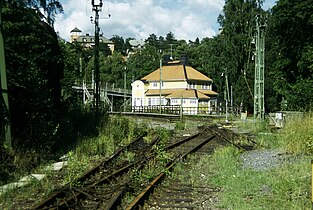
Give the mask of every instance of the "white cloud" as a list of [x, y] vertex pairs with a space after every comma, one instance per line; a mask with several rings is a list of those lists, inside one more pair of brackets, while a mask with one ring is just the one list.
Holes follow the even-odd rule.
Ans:
[[[141, 39], [146, 39], [152, 32], [158, 36], [164, 36], [171, 31], [177, 39], [194, 40], [198, 37], [200, 40], [205, 37], [212, 37], [218, 32], [217, 18], [222, 9], [224, 4], [224, 0], [175, 0], [171, 1], [165, 0], [134, 0], [130, 1], [126, 0], [104, 0], [103, 8], [100, 14], [100, 28], [105, 37], [111, 38], [114, 34], [125, 38], [130, 37]], [[62, 38], [69, 40], [70, 32], [73, 28], [77, 27], [85, 33], [94, 34], [94, 26], [90, 21], [90, 16], [95, 16], [91, 9], [91, 0], [60, 0], [64, 9], [64, 13], [57, 16], [55, 24], [55, 30], [59, 32]], [[111, 17], [107, 19], [109, 12]], [[267, 0], [271, 2], [275, 0]]]
[[[165, 36], [168, 32], [172, 31], [177, 39], [194, 40], [197, 36], [201, 39], [205, 37], [212, 37], [215, 33], [214, 25], [216, 25], [216, 19], [221, 9], [221, 3], [224, 0], [196, 0], [191, 1], [185, 0], [167, 1], [163, 0], [159, 1], [155, 0], [140, 0], [128, 1], [118, 0], [112, 1], [104, 1], [103, 9], [99, 16], [105, 19], [100, 19], [100, 26], [101, 30], [106, 37], [110, 38], [114, 35], [118, 35], [125, 38], [130, 37], [141, 39], [146, 39], [152, 32], [158, 36]], [[94, 30], [94, 26], [90, 21], [90, 16], [94, 16], [91, 8], [91, 4], [90, 0], [60, 0], [64, 9], [64, 14], [61, 14], [56, 17], [55, 30], [58, 31], [61, 37], [68, 40], [72, 29], [77, 27], [85, 33], [89, 33], [93, 34]], [[107, 19], [108, 13], [111, 13], [111, 18]]]

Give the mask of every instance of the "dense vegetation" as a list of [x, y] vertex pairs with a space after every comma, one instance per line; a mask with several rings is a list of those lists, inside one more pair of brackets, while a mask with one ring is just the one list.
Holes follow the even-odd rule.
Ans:
[[[253, 106], [254, 63], [253, 59], [254, 47], [251, 43], [255, 35], [255, 18], [258, 13], [263, 18], [267, 26], [266, 43], [266, 84], [265, 96], [266, 112], [281, 110], [310, 110], [313, 97], [312, 77], [313, 65], [313, 18], [312, 11], [313, 0], [279, 0], [275, 6], [269, 11], [263, 11], [260, 6], [263, 1], [259, 0], [226, 0], [224, 8], [218, 19], [222, 32], [215, 37], [185, 41], [176, 39], [174, 34], [170, 32], [164, 37], [152, 34], [145, 40], [146, 44], [140, 52], [129, 56], [126, 62], [125, 56], [131, 51], [129, 42], [132, 38], [123, 38], [116, 35], [111, 39], [115, 44], [116, 50], [110, 57], [107, 45], [100, 46], [100, 69], [102, 82], [107, 82], [122, 86], [124, 72], [126, 71], [128, 88], [133, 79], [138, 79], [157, 68], [162, 54], [172, 55], [174, 59], [178, 59], [183, 55], [189, 55], [191, 65], [214, 80], [215, 88], [222, 98], [225, 87], [225, 78], [221, 77], [221, 72], [228, 75], [229, 86], [233, 86], [234, 104], [238, 106], [242, 103], [244, 107], [252, 112]], [[97, 125], [93, 124], [92, 110], [83, 106], [78, 96], [71, 90], [71, 86], [76, 83], [81, 84], [82, 79], [89, 81], [93, 66], [93, 49], [84, 49], [76, 44], [65, 43], [59, 39], [52, 26], [55, 14], [62, 11], [62, 5], [57, 1], [25, 1], [7, 0], [2, 2], [2, 29], [5, 42], [5, 52], [8, 75], [9, 93], [13, 140], [13, 154], [24, 154], [24, 161], [28, 166], [22, 165], [26, 167], [38, 164], [45, 156], [55, 155], [67, 146], [75, 144], [78, 138], [87, 135], [97, 135]], [[14, 160], [0, 151], [1, 178], [5, 178], [9, 171], [15, 167], [2, 167], [2, 163]], [[1, 132], [0, 144], [2, 147], [3, 137]], [[1, 114], [1, 121], [5, 118]], [[28, 155], [33, 158], [27, 160]]]

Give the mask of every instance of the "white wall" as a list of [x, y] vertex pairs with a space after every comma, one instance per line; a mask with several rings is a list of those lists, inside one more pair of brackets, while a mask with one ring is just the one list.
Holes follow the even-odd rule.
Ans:
[[144, 106], [145, 98], [145, 86], [143, 82], [139, 80], [137, 80], [132, 83], [132, 106]]

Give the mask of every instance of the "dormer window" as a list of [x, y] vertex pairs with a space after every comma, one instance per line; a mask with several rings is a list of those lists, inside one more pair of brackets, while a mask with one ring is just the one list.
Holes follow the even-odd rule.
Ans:
[[192, 82], [190, 83], [188, 83], [188, 88], [192, 89], [196, 89], [196, 83]]
[[202, 87], [202, 89], [207, 90], [209, 89], [209, 85], [207, 84], [203, 84]]

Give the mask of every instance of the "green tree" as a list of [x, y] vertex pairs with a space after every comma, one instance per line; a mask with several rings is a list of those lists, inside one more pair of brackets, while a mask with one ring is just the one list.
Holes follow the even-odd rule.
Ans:
[[127, 69], [129, 77], [134, 79], [135, 80], [139, 79], [151, 72], [159, 67], [159, 63], [161, 56], [161, 54], [159, 50], [154, 46], [150, 44], [146, 44], [144, 48], [140, 51], [129, 57], [127, 63]]
[[13, 7], [6, 5], [3, 9], [3, 34], [5, 41], [6, 62], [8, 74], [8, 83], [10, 94], [11, 122], [12, 122], [12, 133], [15, 140], [14, 146], [29, 148], [33, 146], [42, 147], [52, 144], [51, 140], [56, 126], [60, 107], [61, 89], [60, 80], [63, 75], [63, 61], [58, 43], [57, 35], [49, 25], [41, 21], [41, 18], [35, 10], [17, 6]]
[[253, 101], [250, 93], [251, 87], [251, 83], [250, 78], [254, 78], [254, 70], [251, 66], [252, 48], [251, 44], [255, 31], [256, 14], [261, 15], [265, 13], [260, 6], [263, 1], [259, 0], [249, 0], [245, 1], [239, 0], [226, 0], [222, 13], [219, 15], [218, 20], [222, 30], [220, 35], [222, 40], [219, 45], [222, 49], [220, 68], [220, 72], [228, 75], [229, 87], [233, 86], [234, 103], [238, 105], [243, 102], [246, 108], [253, 109]]
[[[4, 3], [13, 7], [22, 7], [27, 8], [25, 7], [31, 8], [36, 10], [38, 14], [40, 14], [41, 17], [45, 17], [46, 20], [49, 25], [53, 25], [55, 19], [55, 15], [59, 13], [63, 12], [63, 8], [59, 0], [47, 0], [49, 1], [41, 0], [5, 0]], [[41, 12], [42, 10], [44, 13], [43, 15]]]
[[114, 36], [110, 39], [113, 43], [114, 42], [115, 49], [114, 51], [118, 52], [124, 55], [126, 55], [126, 43], [124, 41], [123, 37], [121, 37], [117, 35], [112, 35]]
[[272, 78], [269, 85], [274, 91], [276, 97], [275, 104], [271, 105], [279, 109], [279, 105], [283, 99], [287, 101], [287, 109], [291, 110], [308, 109], [313, 100], [313, 96], [311, 90], [308, 86], [312, 80], [313, 50], [313, 39], [312, 35], [313, 29], [313, 17], [312, 13], [313, 7], [313, 0], [293, 0], [295, 1], [280, 0], [272, 9], [272, 13], [270, 17], [267, 44], [268, 42], [268, 70], [267, 68], [268, 78]]
[[123, 77], [124, 79], [124, 73], [126, 65], [125, 60], [122, 54], [118, 52], [114, 52], [112, 56], [104, 57], [106, 56], [101, 56], [100, 65], [100, 77], [102, 84], [106, 83], [115, 84], [116, 87], [123, 87], [124, 82]]

